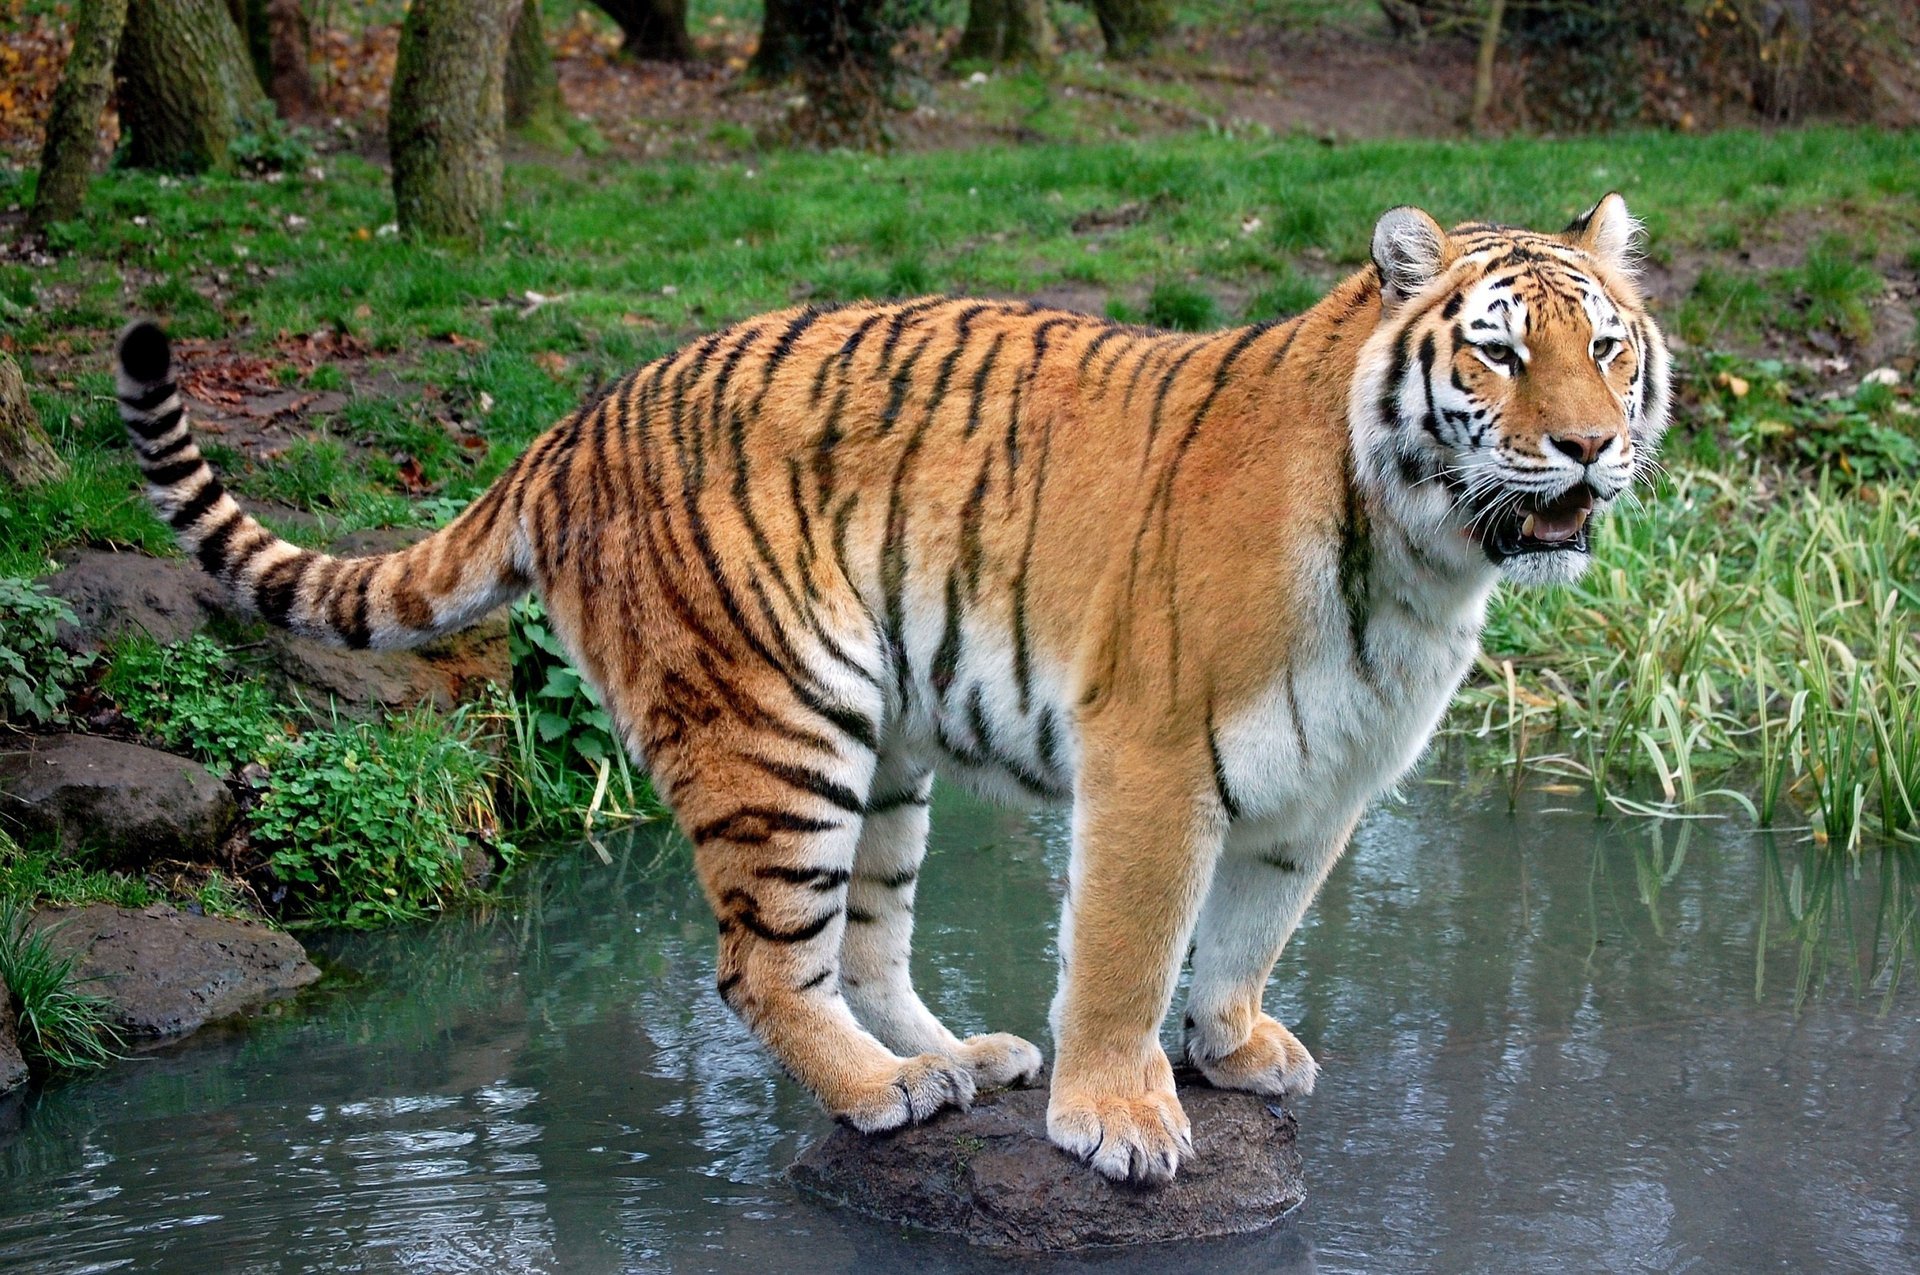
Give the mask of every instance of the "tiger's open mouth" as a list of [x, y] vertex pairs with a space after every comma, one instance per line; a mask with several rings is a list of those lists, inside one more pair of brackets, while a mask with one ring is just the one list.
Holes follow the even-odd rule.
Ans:
[[1545, 502], [1529, 497], [1486, 520], [1477, 520], [1470, 529], [1495, 563], [1523, 555], [1588, 551], [1587, 524], [1594, 505], [1593, 492], [1584, 482]]

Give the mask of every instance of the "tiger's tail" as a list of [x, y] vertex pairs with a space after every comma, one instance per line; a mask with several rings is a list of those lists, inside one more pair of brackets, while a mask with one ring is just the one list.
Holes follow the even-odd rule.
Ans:
[[402, 649], [469, 625], [531, 588], [530, 555], [520, 517], [525, 487], [517, 464], [448, 526], [404, 551], [345, 559], [303, 549], [264, 528], [229, 496], [195, 444], [173, 375], [171, 346], [160, 326], [140, 319], [124, 329], [116, 344], [117, 397], [152, 505], [203, 569], [222, 583], [237, 606], [294, 633], [351, 648]]

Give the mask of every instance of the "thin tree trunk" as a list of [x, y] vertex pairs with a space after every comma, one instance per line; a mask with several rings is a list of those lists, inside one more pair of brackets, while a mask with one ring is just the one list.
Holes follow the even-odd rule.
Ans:
[[1483, 21], [1477, 55], [1473, 91], [1469, 113], [1469, 125], [1476, 134], [1485, 130], [1486, 116], [1493, 94], [1493, 76], [1495, 59], [1500, 41], [1506, 0], [1491, 0]]
[[505, 121], [508, 128], [539, 144], [557, 146], [566, 143], [564, 107], [550, 50], [544, 34], [542, 8], [538, 0], [525, 0], [510, 37], [505, 72]]
[[625, 37], [621, 53], [638, 59], [660, 61], [691, 61], [695, 55], [687, 27], [687, 0], [595, 0], [596, 4], [611, 16], [621, 28]]
[[1145, 56], [1172, 25], [1171, 0], [1091, 0], [1110, 56], [1123, 59]]
[[56, 480], [67, 475], [67, 466], [54, 449], [40, 425], [27, 394], [23, 379], [16, 365], [7, 355], [0, 353], [0, 477], [17, 487], [26, 487]]
[[885, 121], [888, 94], [893, 84], [892, 46], [898, 33], [894, 25], [892, 0], [815, 0], [798, 6], [793, 14], [800, 46], [800, 69], [808, 101], [790, 122], [798, 139], [817, 145], [870, 149], [885, 145], [888, 136]]
[[1045, 0], [970, 0], [966, 25], [953, 55], [954, 62], [970, 61], [1047, 63], [1055, 57], [1057, 47]]
[[130, 0], [117, 63], [122, 121], [132, 134], [128, 161], [132, 166], [186, 172], [227, 169], [231, 142], [240, 134], [265, 122], [272, 114], [239, 32], [221, 0]]
[[798, 69], [801, 59], [799, 24], [796, 13], [808, 0], [765, 0], [762, 25], [758, 45], [750, 64], [750, 73], [763, 80], [778, 81], [791, 75]]
[[27, 223], [29, 233], [40, 234], [53, 223], [78, 217], [99, 147], [100, 122], [112, 85], [112, 71], [126, 18], [127, 0], [83, 0], [73, 24], [73, 47], [51, 105], [34, 201]]
[[310, 62], [311, 35], [307, 16], [300, 0], [267, 0], [265, 15], [269, 47], [267, 88], [269, 96], [283, 119], [296, 120], [306, 117], [313, 107], [313, 85]]
[[479, 243], [487, 222], [497, 214], [502, 196], [505, 56], [521, 0], [414, 0], [404, 20], [390, 101], [388, 139], [399, 228], [408, 238]]

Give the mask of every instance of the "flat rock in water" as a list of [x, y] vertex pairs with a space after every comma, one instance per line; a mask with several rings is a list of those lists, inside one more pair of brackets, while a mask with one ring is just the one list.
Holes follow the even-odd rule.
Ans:
[[46, 909], [32, 923], [58, 952], [77, 955], [76, 972], [90, 981], [86, 987], [114, 1003], [116, 1026], [131, 1039], [181, 1037], [213, 1021], [246, 1012], [316, 981], [321, 975], [294, 937], [252, 922], [184, 913], [164, 903], [137, 910], [101, 904], [74, 909]]
[[90, 735], [30, 737], [0, 754], [0, 813], [31, 831], [51, 834], [67, 852], [85, 852], [104, 867], [140, 867], [161, 858], [196, 859], [212, 854], [236, 816], [236, 804], [224, 784], [197, 762], [148, 748]]
[[1213, 1089], [1183, 1070], [1178, 1091], [1192, 1126], [1196, 1150], [1168, 1186], [1144, 1187], [1114, 1184], [1050, 1144], [1045, 1135], [1046, 1088], [983, 1093], [969, 1112], [951, 1111], [897, 1133], [872, 1137], [843, 1126], [805, 1151], [788, 1172], [800, 1188], [879, 1219], [960, 1237], [975, 1245], [1038, 1252], [1213, 1238], [1265, 1229], [1305, 1199], [1295, 1117], [1271, 1100]]

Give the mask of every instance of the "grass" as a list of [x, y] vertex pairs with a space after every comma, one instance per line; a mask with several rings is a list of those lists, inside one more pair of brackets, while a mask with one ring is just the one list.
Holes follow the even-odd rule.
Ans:
[[0, 975], [13, 999], [22, 1054], [32, 1063], [56, 1070], [84, 1070], [102, 1066], [116, 1058], [123, 1043], [111, 1022], [111, 1003], [101, 996], [82, 990], [72, 957], [56, 953], [47, 930], [31, 927], [31, 914], [11, 898], [0, 898]]

